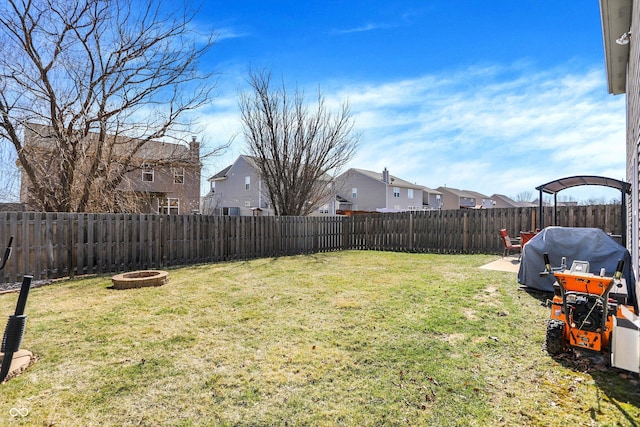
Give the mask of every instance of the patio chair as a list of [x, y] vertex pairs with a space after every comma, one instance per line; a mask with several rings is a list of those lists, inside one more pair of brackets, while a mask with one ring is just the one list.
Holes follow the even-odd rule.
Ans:
[[506, 229], [501, 229], [499, 233], [500, 233], [500, 238], [504, 246], [503, 254], [502, 256], [503, 258], [508, 255], [513, 251], [518, 252], [520, 256], [519, 257], [520, 260], [522, 245], [520, 244], [513, 244], [508, 234]]

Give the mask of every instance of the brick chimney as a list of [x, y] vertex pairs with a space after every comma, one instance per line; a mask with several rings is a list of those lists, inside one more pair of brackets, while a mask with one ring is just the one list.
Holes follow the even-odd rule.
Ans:
[[190, 151], [190, 160], [195, 163], [199, 163], [199, 158], [200, 144], [197, 140], [196, 136], [192, 136], [192, 139], [189, 145]]

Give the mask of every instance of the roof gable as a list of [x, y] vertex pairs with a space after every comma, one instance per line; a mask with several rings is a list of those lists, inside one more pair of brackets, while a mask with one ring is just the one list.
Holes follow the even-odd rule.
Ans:
[[[396, 176], [389, 174], [389, 185], [392, 185], [398, 187], [417, 189], [421, 190], [424, 187], [402, 179]], [[356, 168], [352, 168], [345, 172], [345, 174], [352, 172], [360, 174], [367, 177], [384, 184], [382, 172], [377, 172], [361, 169]]]

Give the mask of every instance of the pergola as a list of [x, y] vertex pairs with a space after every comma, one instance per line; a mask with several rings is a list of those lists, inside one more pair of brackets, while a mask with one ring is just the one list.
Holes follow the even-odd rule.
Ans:
[[553, 220], [555, 226], [557, 215], [557, 193], [568, 188], [585, 185], [596, 185], [619, 189], [621, 193], [621, 202], [622, 206], [621, 213], [621, 218], [623, 227], [622, 240], [622, 245], [626, 247], [626, 221], [627, 217], [626, 206], [626, 195], [630, 194], [631, 184], [626, 182], [606, 177], [585, 175], [583, 176], [574, 176], [558, 179], [536, 187], [539, 192], [539, 228], [544, 229], [543, 208], [543, 193], [554, 195]]

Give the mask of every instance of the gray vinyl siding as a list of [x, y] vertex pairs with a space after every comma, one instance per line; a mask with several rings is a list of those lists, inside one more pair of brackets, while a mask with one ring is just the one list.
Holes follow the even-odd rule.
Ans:
[[[344, 173], [340, 182], [340, 188], [343, 188], [343, 193], [338, 192], [346, 199], [352, 202], [352, 209], [360, 211], [375, 211], [376, 209], [385, 207], [385, 195], [384, 191], [385, 185], [382, 181], [376, 181], [364, 175], [350, 170]], [[352, 188], [357, 188], [357, 197], [353, 199], [352, 194]]]
[[[627, 182], [634, 183], [640, 182], [640, 176], [636, 175], [634, 169], [640, 172], [640, 165], [638, 165], [638, 157], [637, 153], [640, 140], [640, 47], [637, 43], [640, 39], [637, 35], [640, 30], [640, 9], [634, 0], [632, 10], [631, 28], [632, 40], [630, 46], [626, 85], [627, 107], [627, 136], [626, 147], [627, 165], [626, 176]], [[637, 239], [640, 234], [640, 229], [632, 230], [634, 225], [633, 218], [633, 204], [631, 201], [633, 198], [640, 199], [640, 191], [631, 195], [628, 205], [628, 210], [627, 225], [628, 223], [627, 241], [631, 242], [633, 238]], [[635, 260], [636, 265], [640, 264], [640, 260]], [[640, 185], [637, 185], [636, 189], [640, 190]]]
[[[426, 206], [430, 209], [441, 209], [443, 203], [442, 194], [428, 193], [427, 193], [423, 191], [423, 204], [428, 205]], [[439, 200], [438, 198], [439, 195]]]
[[[255, 169], [241, 155], [229, 170], [225, 179], [221, 179], [215, 183], [215, 196], [218, 208], [238, 208], [241, 216], [253, 215], [251, 208], [259, 207], [265, 210], [267, 201], [264, 196], [260, 197], [260, 177]], [[250, 186], [249, 190], [245, 190], [245, 177], [250, 177]]]
[[[341, 175], [338, 179], [338, 194], [352, 203], [351, 209], [355, 211], [367, 211], [374, 212], [379, 209], [392, 209], [407, 210], [411, 207], [415, 209], [421, 209], [423, 197], [421, 188], [415, 187], [410, 187], [413, 191], [413, 199], [408, 198], [408, 192], [409, 188], [404, 185], [391, 183], [387, 184], [380, 179], [376, 179], [368, 175], [362, 173], [356, 170], [350, 169]], [[400, 197], [394, 197], [394, 186], [400, 190]], [[352, 188], [357, 188], [357, 197], [353, 199], [352, 194]]]

